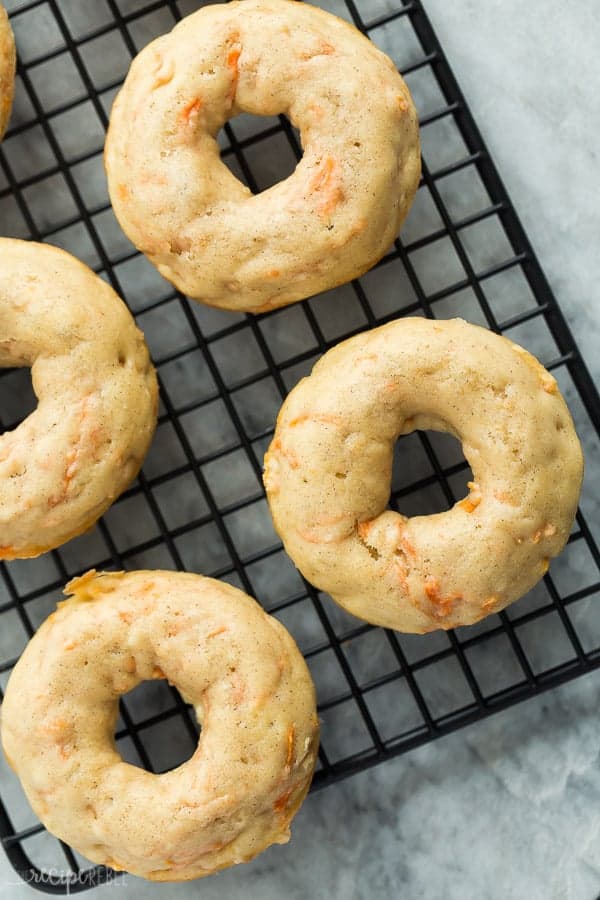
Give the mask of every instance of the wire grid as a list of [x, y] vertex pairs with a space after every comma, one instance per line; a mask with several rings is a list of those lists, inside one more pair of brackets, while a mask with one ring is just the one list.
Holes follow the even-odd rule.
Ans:
[[[19, 48], [18, 87], [12, 127], [0, 149], [0, 228], [3, 234], [48, 241], [72, 251], [103, 275], [127, 301], [145, 333], [159, 374], [161, 403], [157, 436], [141, 475], [91, 532], [38, 559], [0, 564], [0, 691], [26, 641], [53, 607], [66, 580], [88, 569], [158, 567], [199, 571], [230, 581], [255, 596], [290, 629], [304, 653], [317, 686], [323, 740], [314, 789], [463, 726], [600, 665], [600, 555], [593, 534], [599, 534], [600, 510], [585, 493], [567, 548], [541, 583], [517, 605], [472, 627], [423, 636], [402, 635], [357, 622], [299, 577], [273, 532], [261, 483], [262, 460], [282, 398], [324, 351], [345, 337], [406, 314], [443, 318], [458, 315], [508, 335], [536, 353], [557, 378], [584, 438], [589, 436], [588, 477], [598, 473], [597, 436], [600, 430], [599, 397], [494, 167], [419, 0], [331, 0], [320, 5], [348, 19], [392, 56], [405, 76], [420, 112], [424, 161], [422, 183], [402, 237], [370, 274], [318, 298], [258, 317], [219, 312], [189, 302], [164, 281], [118, 230], [107, 199], [101, 154], [110, 105], [132, 58], [144, 44], [201, 4], [187, 0], [89, 0], [12, 0], [8, 5]], [[102, 867], [95, 867], [46, 832], [29, 809], [14, 778], [3, 769], [0, 834], [16, 871], [34, 886], [53, 893], [81, 890], [115, 876]], [[124, 758], [151, 771], [165, 771], [189, 756], [198, 740], [197, 723], [175, 689], [160, 682], [142, 685], [123, 700], [116, 738]], [[464, 494], [469, 471], [456, 442], [444, 435], [416, 433], [398, 441], [390, 506], [410, 515], [447, 509]], [[265, 120], [240, 115], [219, 135], [224, 161], [256, 192], [289, 173], [302, 153], [296, 133], [285, 117]], [[22, 371], [4, 370], [0, 378], [2, 429], [14, 428], [36, 403]]]

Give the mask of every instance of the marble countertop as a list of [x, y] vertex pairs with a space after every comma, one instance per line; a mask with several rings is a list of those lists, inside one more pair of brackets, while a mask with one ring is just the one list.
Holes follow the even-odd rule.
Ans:
[[[600, 727], [598, 713], [599, 671], [309, 797], [294, 822], [291, 844], [272, 848], [254, 862], [198, 883], [166, 886], [148, 885], [133, 877], [87, 893], [85, 897], [164, 898], [295, 900], [327, 898], [397, 900], [465, 900], [595, 900], [600, 894]], [[596, 251], [599, 223], [597, 198], [600, 107], [596, 4], [591, 0], [523, 4], [520, 0], [426, 0], [425, 6], [596, 382], [600, 382], [600, 259]], [[31, 888], [17, 883], [4, 857], [0, 857], [0, 898], [14, 900], [35, 895]]]

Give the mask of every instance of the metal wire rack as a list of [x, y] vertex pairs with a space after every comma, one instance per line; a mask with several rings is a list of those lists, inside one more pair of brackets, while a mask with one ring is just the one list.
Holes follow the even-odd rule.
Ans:
[[[127, 301], [147, 337], [160, 378], [161, 403], [158, 433], [141, 475], [91, 532], [38, 559], [0, 564], [0, 692], [24, 644], [53, 607], [66, 580], [89, 568], [185, 568], [226, 579], [258, 597], [292, 632], [306, 656], [318, 689], [322, 742], [315, 789], [461, 727], [600, 666], [600, 555], [594, 535], [600, 533], [600, 507], [586, 490], [568, 546], [538, 587], [507, 611], [471, 627], [420, 637], [387, 632], [356, 621], [302, 580], [285, 555], [271, 525], [261, 484], [262, 459], [282, 397], [326, 349], [349, 335], [408, 313], [442, 318], [459, 315], [510, 336], [536, 353], [556, 376], [582, 434], [595, 440], [586, 447], [589, 478], [599, 471], [600, 400], [419, 0], [329, 0], [320, 4], [351, 21], [390, 54], [406, 77], [420, 112], [424, 161], [421, 187], [401, 239], [372, 271], [358, 281], [286, 309], [257, 317], [218, 312], [189, 302], [171, 288], [127, 241], [112, 216], [102, 170], [102, 145], [111, 102], [132, 58], [144, 44], [201, 4], [194, 0], [8, 0], [19, 51], [18, 88], [12, 127], [0, 149], [0, 232], [52, 242], [73, 252], [103, 275]], [[2, 767], [1, 841], [19, 877], [49, 893], [82, 891], [115, 875], [90, 863], [46, 833], [29, 808], [14, 777]], [[193, 716], [174, 689], [160, 682], [141, 686], [123, 700], [116, 738], [124, 758], [153, 772], [172, 768], [190, 755], [199, 735]], [[457, 444], [445, 435], [416, 433], [398, 441], [390, 505], [408, 515], [449, 508], [463, 493], [469, 470]], [[240, 115], [219, 136], [224, 160], [256, 192], [289, 174], [302, 152], [296, 134], [285, 117], [266, 120]], [[36, 403], [24, 371], [4, 370], [0, 377], [1, 429], [14, 428]]]

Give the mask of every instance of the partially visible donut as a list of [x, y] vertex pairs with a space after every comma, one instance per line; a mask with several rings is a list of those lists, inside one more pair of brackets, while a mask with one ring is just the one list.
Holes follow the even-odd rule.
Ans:
[[[158, 881], [192, 879], [250, 859], [272, 844], [289, 840], [289, 824], [307, 793], [316, 761], [318, 734], [314, 687], [304, 660], [287, 630], [248, 596], [227, 584], [192, 574], [155, 571], [98, 574], [92, 571], [66, 586], [71, 598], [46, 620], [30, 642], [10, 676], [2, 709], [2, 742], [6, 757], [20, 778], [33, 809], [49, 830], [93, 861]], [[124, 762], [115, 748], [114, 736], [119, 696], [152, 678], [167, 678], [193, 706], [202, 728], [199, 745], [190, 760], [165, 774], [156, 775]]]
[[157, 382], [144, 339], [123, 302], [105, 282], [75, 258], [56, 247], [0, 237], [0, 367], [30, 366], [38, 407], [14, 430], [0, 435], [0, 559], [37, 556], [89, 528], [136, 476], [152, 438], [157, 418]]
[[[110, 196], [118, 220], [131, 241], [185, 294], [213, 306], [257, 312], [285, 305], [352, 279], [370, 268], [392, 244], [419, 185], [420, 161], [417, 116], [407, 87], [390, 59], [349, 24], [318, 8], [289, 0], [246, 0], [204, 7], [180, 22], [171, 33], [156, 40], [139, 53], [113, 106], [105, 156]], [[300, 132], [304, 154], [293, 175], [255, 197], [220, 160], [216, 136], [223, 123], [240, 112], [269, 116], [285, 113]]]
[[[331, 349], [289, 395], [279, 414], [274, 438], [265, 459], [265, 485], [274, 522], [289, 555], [306, 578], [359, 618], [401, 631], [418, 633], [473, 623], [519, 598], [540, 579], [568, 539], [581, 487], [583, 464], [581, 448], [568, 410], [553, 376], [527, 351], [507, 339], [458, 319], [445, 321], [405, 318], [352, 338]], [[458, 438], [474, 475], [469, 495], [441, 514], [408, 518], [388, 509], [394, 441], [416, 429], [446, 431]]]
[[0, 3], [0, 140], [4, 134], [9, 120], [14, 92], [14, 84], [16, 61], [16, 54], [14, 40], [7, 13], [4, 7]]

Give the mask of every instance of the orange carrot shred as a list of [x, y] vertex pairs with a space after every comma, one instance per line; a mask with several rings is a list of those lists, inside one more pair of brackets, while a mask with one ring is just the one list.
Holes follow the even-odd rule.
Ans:
[[290, 789], [277, 798], [274, 804], [274, 810], [278, 813], [282, 813], [285, 809], [288, 801], [292, 793], [292, 789]]
[[186, 125], [195, 124], [202, 106], [202, 101], [200, 98], [196, 98], [185, 106], [181, 114], [181, 119], [185, 126]]
[[287, 746], [286, 767], [291, 767], [293, 756], [295, 729], [294, 723], [289, 728], [287, 735]]

